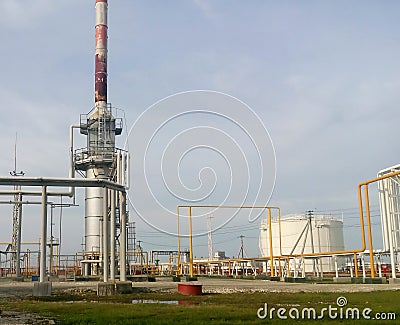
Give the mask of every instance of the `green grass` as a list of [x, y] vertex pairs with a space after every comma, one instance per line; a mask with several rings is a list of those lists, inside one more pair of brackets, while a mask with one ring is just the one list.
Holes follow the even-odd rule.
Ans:
[[[398, 319], [400, 319], [400, 291], [382, 291], [366, 293], [251, 293], [223, 294], [210, 294], [194, 297], [183, 296], [179, 294], [163, 293], [147, 293], [115, 296], [109, 297], [98, 297], [92, 294], [78, 295], [56, 295], [38, 300], [34, 298], [16, 301], [0, 301], [1, 309], [15, 310], [32, 312], [55, 319], [57, 324], [174, 324], [178, 323], [185, 324], [289, 324], [297, 323], [304, 324], [364, 324], [395, 324], [396, 321], [350, 320], [330, 320], [327, 314], [322, 320], [279, 320], [275, 314], [274, 319], [266, 319], [262, 320], [257, 318], [257, 310], [266, 303], [271, 307], [279, 308], [284, 307], [289, 309], [294, 306], [300, 310], [304, 307], [312, 307], [318, 310], [331, 304], [333, 307], [337, 307], [336, 300], [338, 296], [346, 296], [348, 303], [347, 307], [357, 307], [361, 309], [368, 307], [373, 310], [371, 315], [377, 312], [395, 312]], [[140, 299], [164, 301], [178, 300], [187, 303], [184, 305], [148, 304], [131, 304], [132, 300], [142, 300]]]

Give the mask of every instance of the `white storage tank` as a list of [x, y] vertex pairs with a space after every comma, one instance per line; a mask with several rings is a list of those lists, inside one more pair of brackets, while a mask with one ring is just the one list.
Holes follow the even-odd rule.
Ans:
[[[281, 218], [281, 240], [279, 236], [279, 224], [277, 218], [273, 218], [271, 222], [272, 236], [272, 248], [274, 256], [285, 255], [291, 255], [312, 253], [341, 251], [344, 250], [343, 225], [343, 221], [340, 217], [321, 215], [289, 215]], [[304, 261], [305, 272], [312, 272], [316, 269], [325, 272], [335, 272], [335, 262], [333, 257], [322, 257], [314, 260], [307, 257]], [[259, 245], [262, 256], [270, 257], [269, 246], [269, 232], [267, 220], [261, 220]], [[345, 258], [337, 257], [338, 268], [344, 267], [345, 262]], [[289, 266], [293, 270], [294, 266]]]

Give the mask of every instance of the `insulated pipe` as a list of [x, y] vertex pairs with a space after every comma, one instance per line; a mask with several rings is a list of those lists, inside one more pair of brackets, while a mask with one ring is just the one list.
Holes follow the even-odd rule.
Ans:
[[[74, 144], [73, 129], [80, 129], [80, 125], [71, 125], [70, 128], [70, 159], [69, 178], [71, 178], [71, 179], [75, 177], [74, 158]], [[68, 195], [66, 196], [72, 197], [74, 198], [74, 202], [75, 204], [75, 187], [70, 187], [69, 190], [69, 192], [65, 193]]]
[[[21, 244], [21, 238], [22, 218], [22, 204], [18, 204], [18, 214], [17, 218], [18, 218], [17, 224], [18, 224], [17, 234], [16, 253], [15, 257], [16, 259], [15, 261], [16, 277], [20, 277], [21, 273], [20, 266]], [[20, 193], [18, 196], [18, 200], [22, 202], [22, 196]]]
[[[388, 197], [391, 194], [385, 195], [385, 187], [386, 183], [392, 185], [387, 181], [389, 180], [383, 180], [378, 182], [378, 190], [380, 206], [381, 217], [382, 227], [382, 232], [384, 245], [384, 249], [387, 250], [389, 245], [388, 232], [387, 212], [388, 212], [389, 205], [387, 201]], [[377, 176], [379, 177], [379, 173]]]
[[115, 197], [115, 191], [111, 190], [110, 193], [111, 218], [110, 223], [110, 276], [110, 280], [113, 281], [115, 280], [115, 244], [116, 222], [116, 213], [115, 204], [116, 206]]
[[268, 219], [269, 237], [269, 243], [270, 257], [270, 261], [271, 277], [274, 277], [273, 260], [273, 249], [272, 232], [272, 225], [271, 214], [271, 210], [272, 209], [268, 208]]
[[107, 188], [104, 188], [103, 191], [103, 280], [104, 282], [108, 282], [109, 270], [108, 271], [109, 265], [109, 236], [108, 209], [108, 199], [107, 201], [108, 196], [108, 192]]
[[358, 278], [358, 266], [357, 253], [354, 253], [354, 263], [355, 273], [355, 277]]
[[40, 258], [40, 268], [39, 273], [40, 281], [41, 283], [45, 282], [46, 266], [46, 251], [47, 229], [47, 188], [46, 186], [42, 186], [42, 225], [41, 234], [40, 253], [41, 251]]
[[181, 263], [180, 259], [181, 251], [181, 246], [180, 229], [180, 225], [179, 210], [179, 206], [176, 207], [177, 222], [177, 226], [178, 242], [178, 247], [177, 264], [178, 269], [177, 271], [177, 275], [180, 275], [181, 273]]
[[42, 202], [36, 201], [38, 202], [34, 201], [15, 201], [9, 200], [11, 201], [0, 201], [0, 204], [22, 204], [20, 205], [29, 204], [27, 205], [36, 204], [42, 204]]
[[[113, 190], [125, 192], [125, 188], [124, 186], [108, 180], [104, 179], [86, 179], [54, 178], [32, 177], [0, 177], [0, 185], [10, 185], [33, 186], [44, 186], [67, 187], [106, 187]], [[27, 195], [32, 192], [17, 191], [9, 190], [11, 191], [3, 191], [2, 194], [13, 194], [21, 192], [22, 194]], [[52, 193], [47, 193], [48, 197]], [[34, 193], [41, 193], [39, 192], [33, 192]]]
[[123, 184], [122, 179], [122, 164], [121, 160], [122, 154], [119, 152], [117, 152], [116, 156], [117, 160], [116, 169], [117, 170], [116, 177], [116, 182], [119, 184]]
[[391, 215], [387, 216], [387, 220], [388, 224], [386, 225], [390, 228], [387, 229], [391, 230], [388, 232], [389, 244], [390, 257], [391, 267], [392, 278], [395, 279], [396, 277], [396, 269], [395, 254], [393, 244], [393, 235], [391, 229], [393, 229], [392, 220]]
[[334, 256], [335, 269], [336, 277], [337, 279], [339, 277], [338, 270], [337, 256]]
[[127, 223], [126, 202], [126, 193], [121, 191], [120, 196], [120, 281], [126, 281], [126, 229]]
[[354, 264], [351, 258], [350, 259], [350, 278], [353, 278], [353, 264]]
[[125, 184], [125, 188], [128, 190], [130, 186], [130, 155], [131, 154], [127, 153], [125, 155], [125, 163], [126, 171]]
[[[41, 191], [34, 191], [24, 190], [20, 189], [22, 190], [0, 190], [0, 196], [7, 196], [11, 195], [20, 194], [26, 196], [40, 196], [42, 195]], [[68, 196], [68, 192], [48, 192], [47, 195], [50, 196]]]
[[193, 244], [192, 227], [192, 207], [189, 207], [189, 236], [190, 254], [190, 277], [193, 277]]
[[96, 0], [96, 40], [95, 63], [95, 103], [104, 102], [106, 105], [107, 101], [107, 48], [108, 28], [107, 23], [108, 5], [107, 0]]

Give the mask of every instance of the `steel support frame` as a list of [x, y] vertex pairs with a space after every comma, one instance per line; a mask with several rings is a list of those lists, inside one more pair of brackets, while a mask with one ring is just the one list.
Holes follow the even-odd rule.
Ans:
[[[0, 186], [13, 186], [17, 185], [22, 186], [41, 187], [41, 191], [26, 191], [22, 190], [17, 192], [26, 195], [41, 195], [41, 205], [42, 209], [41, 216], [41, 230], [40, 255], [39, 280], [41, 283], [46, 282], [46, 261], [47, 215], [48, 196], [65, 196], [67, 192], [52, 192], [48, 191], [48, 187], [67, 187], [71, 188], [80, 187], [103, 187], [106, 194], [108, 190], [119, 193], [120, 197], [121, 225], [120, 248], [120, 281], [126, 281], [126, 228], [127, 224], [126, 201], [126, 188], [122, 185], [107, 180], [97, 179], [54, 178], [44, 178], [40, 177], [36, 178], [28, 177], [0, 177]], [[0, 191], [0, 195], [11, 195], [16, 194], [14, 190], [6, 191]], [[106, 243], [104, 251], [107, 251], [104, 257], [108, 255], [108, 244]], [[108, 270], [103, 280], [108, 280]], [[115, 240], [115, 236], [111, 236], [111, 240]], [[108, 208], [107, 208], [104, 214], [108, 214]], [[108, 269], [108, 262], [104, 269]]]

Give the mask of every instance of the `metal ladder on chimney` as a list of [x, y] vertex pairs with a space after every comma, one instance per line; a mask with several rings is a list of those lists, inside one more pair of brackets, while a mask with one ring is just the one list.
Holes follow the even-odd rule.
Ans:
[[106, 109], [101, 109], [100, 111], [99, 109], [98, 126], [98, 145], [97, 145], [99, 153], [101, 152], [101, 156], [105, 154], [106, 134]]

